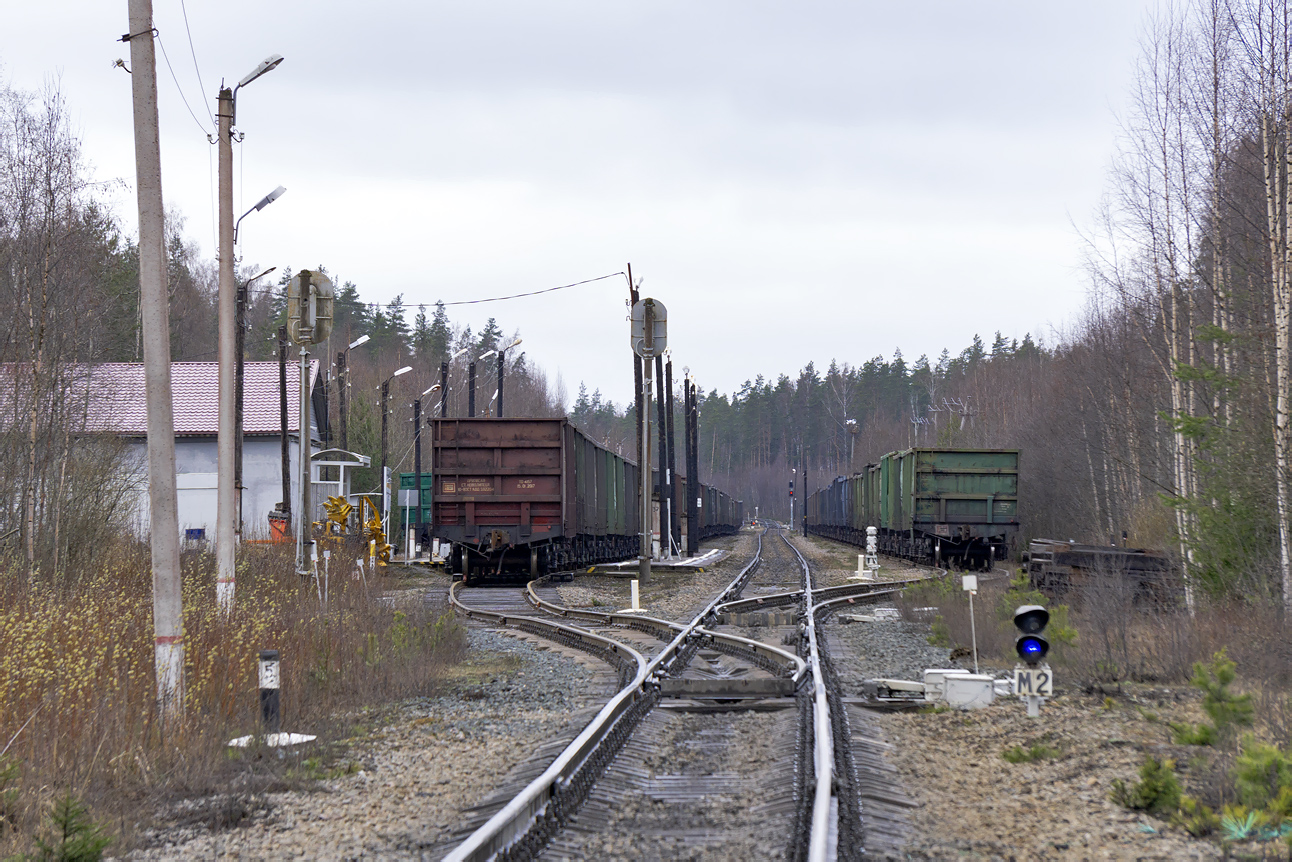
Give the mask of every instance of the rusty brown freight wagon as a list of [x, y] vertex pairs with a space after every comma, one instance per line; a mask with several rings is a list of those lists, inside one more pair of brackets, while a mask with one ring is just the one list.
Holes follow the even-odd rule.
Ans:
[[564, 418], [448, 418], [432, 420], [432, 536], [452, 544], [448, 559], [449, 570], [471, 579], [511, 574], [537, 574], [629, 558], [638, 554], [640, 515], [632, 492], [637, 486], [637, 466], [595, 443]]

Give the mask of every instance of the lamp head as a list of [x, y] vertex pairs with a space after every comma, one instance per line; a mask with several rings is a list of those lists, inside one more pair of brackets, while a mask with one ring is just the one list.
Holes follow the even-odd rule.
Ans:
[[513, 342], [503, 349], [503, 351], [509, 350], [516, 347], [522, 343], [522, 339], [518, 337]]
[[477, 360], [484, 360], [490, 356], [494, 355], [498, 352], [495, 348], [494, 350], [490, 350], [479, 356]]
[[286, 191], [285, 187], [281, 185], [261, 199], [253, 208], [258, 211], [269, 205], [281, 196]]
[[282, 55], [278, 54], [272, 54], [259, 64], [249, 73], [238, 82], [237, 88], [245, 86], [264, 74], [276, 68], [284, 59]]
[[391, 376], [393, 378], [399, 376], [412, 370], [411, 366], [404, 366], [394, 372]]
[[361, 345], [369, 341], [371, 336], [365, 334], [349, 344], [348, 349], [352, 349]]
[[422, 397], [428, 395], [440, 390], [441, 389], [441, 385], [437, 383], [422, 393]]
[[455, 352], [450, 358], [450, 361], [452, 361], [466, 353], [468, 350], [467, 346]]

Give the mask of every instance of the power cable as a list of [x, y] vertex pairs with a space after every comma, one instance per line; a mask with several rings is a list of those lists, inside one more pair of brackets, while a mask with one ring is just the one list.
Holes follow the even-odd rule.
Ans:
[[209, 132], [205, 126], [204, 128], [186, 99], [183, 89], [179, 83], [161, 39], [159, 31], [155, 31], [157, 42], [162, 51], [163, 57], [174, 82], [185, 106], [204, 136], [209, 136]]
[[620, 271], [598, 277], [545, 289], [512, 295], [472, 300], [443, 303], [444, 307], [502, 301], [538, 295], [600, 281], [620, 276], [626, 276], [626, 272]]
[[[195, 71], [199, 84], [200, 92], [206, 92], [205, 86], [202, 80], [189, 25], [185, 3], [181, 0], [180, 3], [191, 54], [194, 64]], [[212, 126], [215, 126], [215, 120], [208, 107], [207, 112]]]

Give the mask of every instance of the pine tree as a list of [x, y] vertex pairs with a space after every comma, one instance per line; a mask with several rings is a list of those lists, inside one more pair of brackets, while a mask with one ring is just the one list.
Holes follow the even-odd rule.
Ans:
[[427, 360], [430, 349], [430, 328], [425, 305], [421, 303], [418, 307], [418, 313], [415, 319], [411, 339], [411, 344], [414, 355], [419, 361]]
[[498, 348], [503, 333], [495, 318], [490, 317], [481, 332], [476, 344], [477, 351], [476, 356]]
[[428, 336], [428, 357], [435, 367], [447, 360], [452, 342], [452, 328], [442, 300], [435, 303], [435, 310], [430, 325]]

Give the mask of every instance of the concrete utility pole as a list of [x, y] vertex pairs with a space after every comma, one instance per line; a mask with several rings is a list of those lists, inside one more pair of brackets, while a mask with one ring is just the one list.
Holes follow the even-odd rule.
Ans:
[[217, 451], [218, 455], [216, 541], [217, 575], [216, 600], [222, 612], [227, 613], [232, 609], [235, 589], [235, 499], [234, 476], [236, 421], [235, 363], [236, 359], [236, 288], [234, 272], [233, 213], [232, 209], [233, 177], [231, 138], [234, 107], [232, 89], [222, 87], [217, 98], [218, 146], [218, 174], [219, 272], [218, 306], [219, 328], [218, 355], [219, 370]]
[[286, 376], [288, 338], [286, 326], [280, 326], [278, 332], [279, 391], [280, 397], [281, 470], [282, 484], [282, 495], [281, 512], [288, 517], [288, 523], [290, 523], [291, 502], [291, 482], [288, 431], [288, 402]]
[[145, 371], [148, 447], [155, 667], [158, 710], [166, 724], [179, 718], [182, 709], [184, 656], [172, 395], [170, 366], [168, 297], [164, 250], [164, 222], [152, 9], [151, 0], [129, 0], [129, 30], [122, 40], [130, 43], [139, 220], [139, 259], [141, 322]]
[[[233, 216], [233, 176], [231, 134], [235, 118], [236, 90], [278, 65], [282, 60], [281, 56], [273, 55], [240, 81], [236, 88], [221, 87], [217, 97], [218, 198], [219, 245], [218, 252], [218, 402], [216, 556], [217, 560], [217, 603], [223, 613], [230, 612], [234, 603], [237, 518], [235, 475], [237, 421], [236, 410], [237, 304], [234, 251], [236, 225]], [[281, 187], [254, 207], [259, 210], [283, 192]]]

